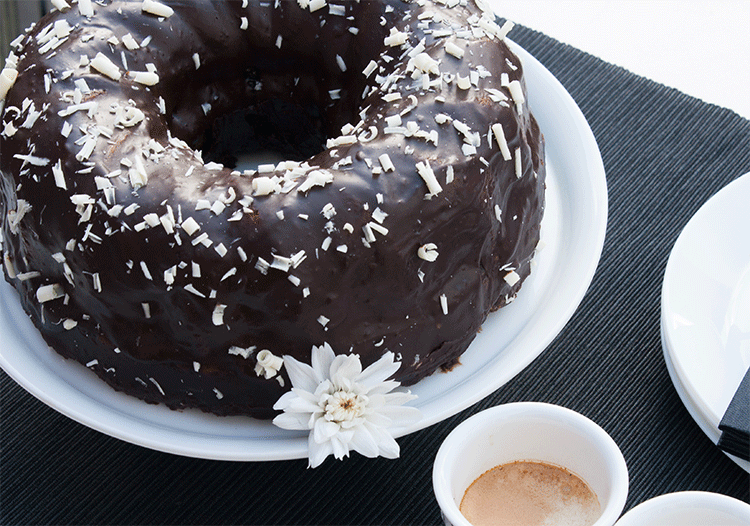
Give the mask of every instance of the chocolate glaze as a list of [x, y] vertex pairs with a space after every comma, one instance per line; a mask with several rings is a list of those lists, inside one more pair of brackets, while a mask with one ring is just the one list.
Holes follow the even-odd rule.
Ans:
[[[141, 3], [114, 0], [94, 5], [94, 17], [82, 17], [76, 7], [48, 15], [21, 40], [16, 49], [18, 78], [6, 97], [0, 124], [0, 162], [6, 279], [18, 290], [23, 306], [50, 345], [62, 355], [85, 364], [117, 390], [173, 408], [196, 407], [213, 413], [272, 417], [274, 402], [291, 386], [284, 370], [269, 380], [255, 373], [257, 351], [265, 349], [309, 363], [312, 346], [328, 342], [337, 353], [358, 353], [365, 367], [390, 349], [403, 362], [395, 378], [406, 385], [456, 363], [489, 313], [511, 301], [528, 275], [543, 212], [544, 172], [542, 136], [525, 103], [517, 107], [500, 74], [523, 83], [522, 66], [501, 39], [470, 33], [483, 13], [472, 3], [451, 8], [390, 0], [343, 3], [346, 16], [307, 8], [294, 1], [207, 2], [165, 1], [175, 12], [165, 19], [141, 11]], [[288, 172], [251, 174], [203, 163], [197, 152], [217, 120], [271, 102], [305, 110], [307, 127], [335, 140], [350, 122], [359, 141], [330, 147], [306, 160], [310, 171], [323, 169], [334, 177], [324, 185], [257, 196], [252, 181]], [[425, 54], [436, 60], [442, 80], [432, 71], [427, 89], [405, 53], [424, 40]], [[437, 130], [437, 144], [405, 130], [385, 134], [385, 118], [398, 113], [424, 131]], [[513, 160], [505, 161], [489, 128], [501, 122], [511, 152], [521, 154], [521, 178]], [[462, 152], [466, 136], [449, 121], [438, 125], [437, 113], [462, 122], [482, 139], [475, 154]], [[50, 25], [64, 19], [72, 30], [54, 50], [43, 49]], [[287, 270], [258, 270], [259, 257], [272, 264], [275, 256], [301, 255], [305, 258]], [[123, 76], [115, 82], [87, 63], [100, 52], [111, 60]], [[143, 112], [145, 120], [133, 126], [116, 125], [116, 108], [130, 105]], [[428, 161], [443, 190], [432, 197], [415, 165]], [[138, 84], [125, 71], [146, 71], [152, 63], [160, 80], [153, 86]], [[40, 303], [38, 290], [54, 283], [66, 296]], [[404, 47], [383, 45], [393, 27], [409, 36]], [[418, 248], [432, 242], [440, 253], [433, 263], [418, 257]], [[468, 90], [457, 87], [457, 75], [464, 76], [487, 69]], [[446, 52], [447, 40], [466, 50], [461, 60]], [[381, 154], [388, 154], [396, 170], [379, 172]], [[72, 104], [92, 101], [98, 107], [68, 114]], [[94, 149], [86, 159], [84, 133], [96, 137]], [[122, 43], [128, 32], [141, 45], [132, 51]], [[400, 100], [383, 101], [385, 92], [401, 93]], [[371, 60], [379, 67], [368, 76], [363, 74]], [[73, 125], [67, 138], [61, 134], [65, 121]], [[201, 227], [196, 233], [189, 230], [189, 217]], [[455, 33], [445, 37], [431, 31], [448, 29]], [[441, 294], [447, 298], [448, 314], [441, 308]], [[368, 244], [368, 223], [377, 225]], [[228, 350], [251, 349], [246, 357]], [[451, 167], [455, 180], [445, 182]]]

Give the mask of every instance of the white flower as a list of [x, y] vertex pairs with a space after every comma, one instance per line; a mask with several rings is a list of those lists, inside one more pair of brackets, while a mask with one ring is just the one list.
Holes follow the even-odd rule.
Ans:
[[274, 409], [285, 411], [273, 420], [274, 424], [284, 429], [297, 430], [309, 430], [309, 467], [318, 467], [330, 453], [339, 460], [348, 455], [351, 449], [369, 458], [378, 457], [395, 458], [399, 457], [399, 446], [389, 431], [391, 427], [402, 426], [422, 418], [419, 410], [413, 407], [402, 407], [404, 403], [417, 398], [408, 392], [392, 392], [400, 383], [389, 379], [400, 368], [400, 362], [395, 362], [393, 352], [387, 352], [379, 360], [363, 370], [359, 357], [355, 354], [336, 356], [330, 346], [326, 343], [312, 349], [312, 366], [300, 362], [289, 356], [282, 357], [293, 388], [281, 397], [274, 405]]

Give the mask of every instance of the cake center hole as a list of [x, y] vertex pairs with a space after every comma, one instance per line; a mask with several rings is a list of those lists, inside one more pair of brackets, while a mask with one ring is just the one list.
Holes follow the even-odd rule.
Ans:
[[326, 139], [325, 126], [320, 112], [316, 105], [305, 106], [280, 99], [270, 99], [216, 118], [211, 125], [205, 128], [202, 143], [203, 158], [205, 162], [216, 162], [238, 170], [254, 169], [261, 164], [277, 163], [284, 160], [303, 161], [324, 150]]

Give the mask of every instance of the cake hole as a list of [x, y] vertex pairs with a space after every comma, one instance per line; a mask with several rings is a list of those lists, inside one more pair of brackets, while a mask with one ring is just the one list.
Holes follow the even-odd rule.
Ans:
[[323, 151], [327, 139], [321, 114], [316, 106], [306, 106], [278, 99], [270, 99], [216, 118], [211, 125], [205, 128], [201, 144], [196, 148], [202, 150], [204, 161], [220, 163], [231, 168], [254, 169], [260, 164], [277, 163], [283, 160], [303, 161]]

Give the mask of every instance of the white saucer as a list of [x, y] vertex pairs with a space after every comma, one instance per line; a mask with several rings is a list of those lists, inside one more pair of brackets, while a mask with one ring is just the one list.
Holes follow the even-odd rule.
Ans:
[[686, 491], [662, 495], [648, 500], [630, 509], [614, 526], [711, 526], [750, 526], [750, 505], [741, 501], [722, 494], [696, 491]]
[[[676, 389], [686, 407], [703, 431], [716, 445], [721, 434], [718, 425], [750, 364], [750, 172], [730, 183], [702, 206], [682, 231], [670, 255], [666, 268], [662, 291], [662, 313], [661, 326], [664, 355], [669, 372]], [[727, 455], [749, 473], [750, 462]]]

